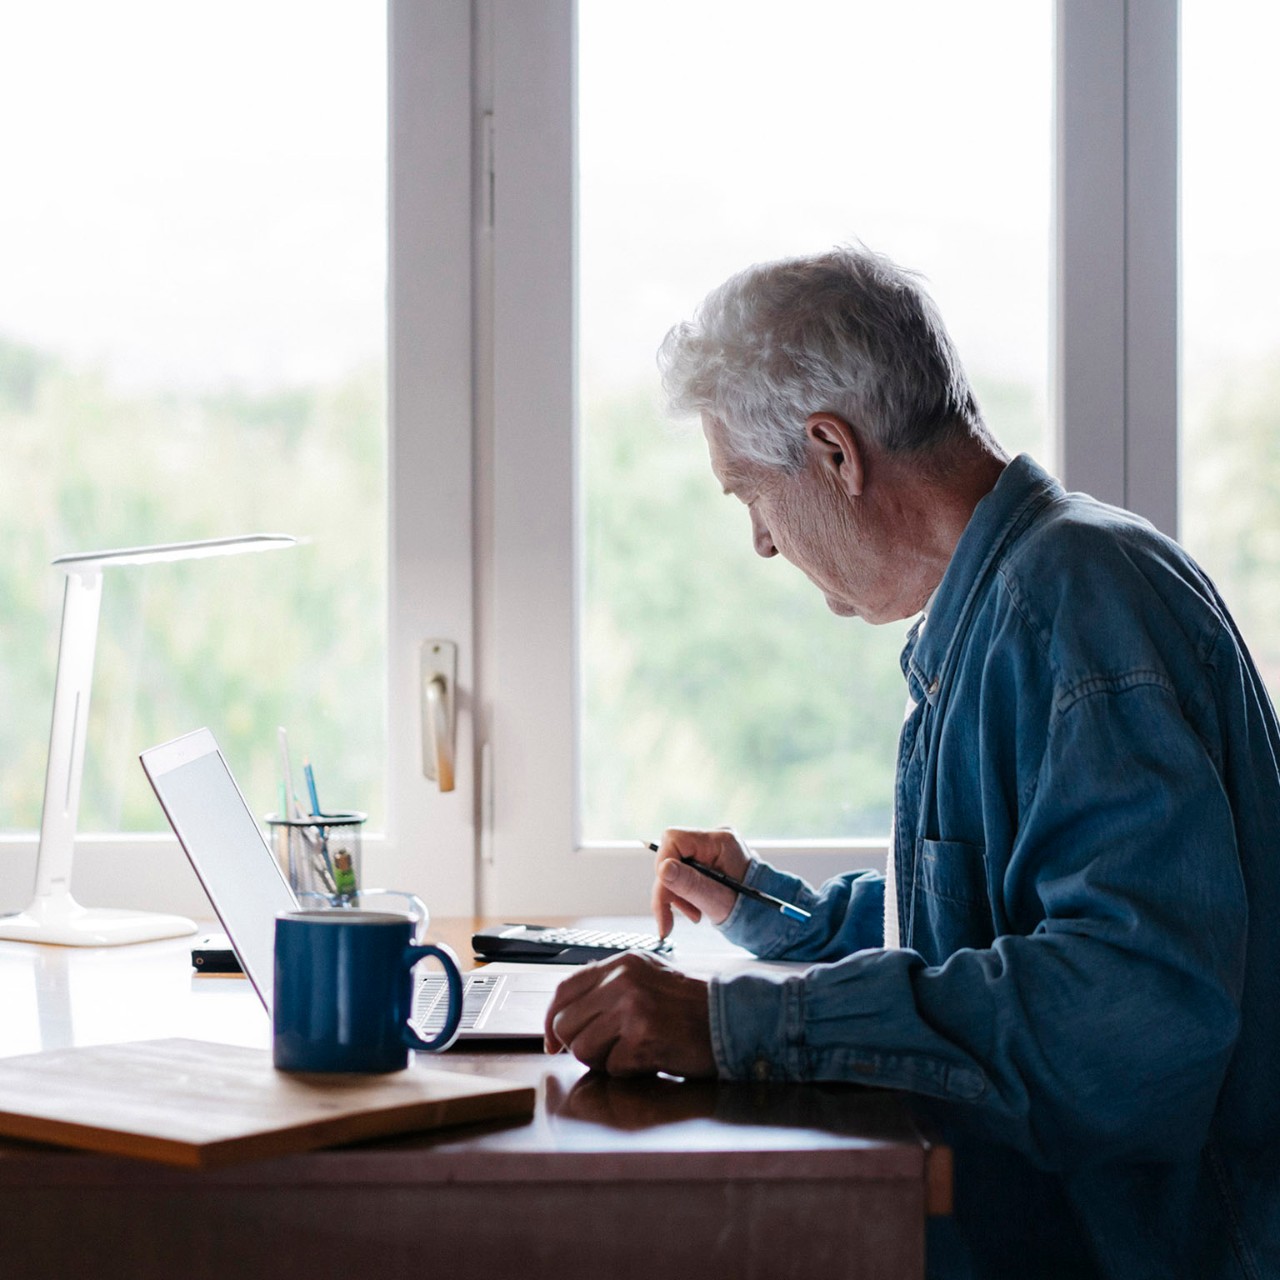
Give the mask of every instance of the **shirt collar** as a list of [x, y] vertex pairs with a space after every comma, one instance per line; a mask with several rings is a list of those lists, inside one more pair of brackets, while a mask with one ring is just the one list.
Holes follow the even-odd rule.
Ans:
[[1020, 454], [1005, 468], [994, 487], [980, 500], [963, 532], [941, 582], [930, 601], [927, 628], [922, 617], [910, 629], [900, 662], [913, 699], [936, 701], [946, 674], [947, 658], [968, 617], [973, 602], [1000, 551], [1040, 506], [1064, 493], [1060, 485], [1029, 456]]

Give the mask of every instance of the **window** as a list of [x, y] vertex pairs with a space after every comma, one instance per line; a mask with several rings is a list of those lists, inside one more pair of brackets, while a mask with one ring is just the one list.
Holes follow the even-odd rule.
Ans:
[[[492, 118], [493, 226], [480, 251], [491, 275], [493, 402], [482, 415], [481, 455], [492, 457], [479, 526], [492, 542], [482, 575], [482, 739], [490, 748], [492, 786], [482, 864], [485, 909], [597, 909], [645, 900], [649, 861], [637, 842], [669, 822], [734, 820], [749, 833], [799, 845], [792, 864], [821, 873], [802, 851], [862, 838], [873, 861], [887, 834], [892, 759], [904, 698], [896, 663], [902, 630], [875, 631], [825, 616], [822, 601], [784, 566], [754, 564], [742, 516], [715, 491], [698, 435], [672, 433], [657, 405], [653, 354], [667, 326], [689, 313], [706, 290], [747, 261], [860, 237], [926, 272], [997, 429], [1012, 448], [1047, 448], [1052, 70], [1049, 6], [793, 5], [780, 25], [776, 6], [704, 4], [636, 13], [588, 0], [487, 8], [481, 47], [493, 51], [479, 109]], [[822, 658], [799, 665], [835, 674], [831, 688], [797, 678], [796, 636], [806, 636]], [[964, 95], [954, 93], [953, 65], [972, 68]], [[692, 635], [678, 635], [681, 608], [699, 615]], [[870, 713], [834, 713], [840, 702]]]
[[[803, 0], [787, 7], [734, 0], [653, 0], [643, 16], [607, 0], [581, 0], [578, 9], [580, 500], [585, 516], [579, 634], [583, 679], [579, 729], [581, 834], [587, 844], [730, 819], [758, 839], [883, 837], [890, 824], [894, 751], [905, 699], [897, 658], [908, 624], [877, 628], [834, 618], [798, 570], [756, 562], [743, 513], [722, 498], [710, 475], [700, 432], [673, 432], [658, 403], [653, 354], [665, 331], [723, 279], [749, 263], [859, 240], [921, 271], [946, 317], [993, 429], [1014, 453], [1027, 448], [1046, 460], [1052, 73], [1052, 8], [1010, 0], [975, 3]], [[965, 67], [965, 92], [956, 93], [955, 67]]]
[[[716, 654], [690, 643], [664, 666], [659, 659], [682, 602], [694, 597], [713, 646], [764, 598], [774, 621], [794, 607], [780, 592], [786, 567], [753, 565], [741, 521], [707, 481], [698, 440], [664, 437], [649, 360], [661, 333], [728, 272], [749, 261], [858, 235], [926, 273], [998, 433], [1013, 447], [1037, 449], [1068, 484], [1129, 505], [1171, 530], [1176, 520], [1176, 10], [1159, 0], [1112, 0], [1038, 5], [843, 5], [825, 14], [817, 5], [736, 6], [729, 22], [712, 3], [628, 15], [590, 0], [484, 8], [479, 109], [491, 122], [493, 222], [481, 241], [492, 336], [492, 401], [481, 412], [481, 456], [493, 462], [481, 485], [483, 674], [481, 739], [490, 747], [492, 790], [483, 800], [482, 904], [488, 909], [622, 909], [644, 900], [650, 873], [633, 828], [668, 820], [735, 820], [750, 834], [807, 835], [766, 846], [780, 861], [817, 877], [883, 850], [884, 790], [901, 708], [894, 638], [825, 619], [801, 582], [793, 605], [840, 632], [821, 660], [844, 680], [828, 700], [849, 705], [849, 725], [820, 725], [802, 661], [769, 645], [777, 630], [746, 631], [733, 689], [717, 688]], [[680, 508], [714, 557], [669, 593], [679, 536], [661, 543]], [[758, 773], [740, 788], [733, 750], [708, 743], [754, 699], [764, 712], [739, 738]], [[871, 738], [865, 773], [883, 770], [851, 812], [840, 810], [863, 736]], [[810, 83], [801, 105], [790, 74], [803, 61], [844, 92], [835, 107]], [[811, 199], [802, 179], [815, 165], [839, 194], [840, 209]], [[939, 187], [931, 208], [919, 196], [904, 150]], [[775, 725], [779, 707], [798, 708], [799, 733], [787, 742]], [[762, 793], [786, 769], [788, 814]], [[881, 183], [858, 188], [858, 158], [870, 156]], [[751, 61], [762, 42], [778, 56], [764, 71]], [[982, 293], [999, 298], [994, 317], [981, 316]], [[862, 719], [873, 669], [876, 711]], [[838, 839], [834, 857], [824, 856], [819, 832]], [[897, 93], [874, 92], [883, 67]], [[619, 468], [639, 482], [606, 487]], [[816, 160], [805, 148], [817, 138], [828, 147]], [[1053, 359], [1036, 363], [1042, 334]], [[690, 691], [689, 671], [710, 675]], [[1048, 382], [1052, 412], [1038, 410]]]
[[263, 531], [296, 533], [307, 545], [267, 556], [107, 571], [80, 817], [81, 831], [142, 832], [168, 829], [136, 762], [137, 750], [206, 723], [214, 727], [258, 813], [277, 806], [276, 725], [291, 727], [297, 752], [310, 754], [329, 800], [384, 816], [386, 547], [385, 457], [386, 97], [385, 15], [360, 2], [229, 4], [217, 11], [139, 0], [108, 6], [73, 1], [9, 9], [0, 41], [0, 114], [13, 125], [5, 136], [9, 197], [0, 209], [0, 401], [6, 461], [0, 473], [0, 594], [7, 614], [0, 649], [4, 829], [32, 830], [39, 824], [62, 578], [49, 561], [63, 553]]
[[[785, 566], [753, 563], [742, 515], [715, 491], [696, 435], [669, 429], [656, 406], [653, 347], [712, 285], [745, 262], [858, 236], [926, 274], [998, 435], [1048, 462], [1069, 484], [1132, 507], [1173, 532], [1177, 506], [1177, 9], [1161, 0], [795, 5], [697, 3], [628, 9], [598, 0], [391, 0], [386, 17], [353, 2], [224, 7], [210, 27], [180, 7], [134, 0], [127, 6], [14, 10], [0, 40], [0, 87], [23, 196], [0, 209], [0, 417], [10, 451], [0, 475], [0, 576], [8, 617], [0, 648], [3, 829], [30, 829], [37, 819], [60, 584], [46, 562], [61, 551], [155, 537], [180, 512], [183, 537], [261, 527], [312, 536], [306, 548], [253, 559], [119, 572], [107, 584], [93, 731], [151, 741], [208, 721], [225, 741], [255, 809], [275, 807], [274, 725], [317, 762], [326, 798], [385, 813], [386, 839], [367, 846], [377, 879], [426, 894], [435, 912], [633, 911], [648, 893], [650, 860], [637, 843], [667, 821], [733, 820], [815, 876], [882, 846], [888, 773], [901, 705], [894, 634], [836, 621]], [[1189, 539], [1245, 611], [1212, 545], [1228, 492], [1263, 504], [1265, 487], [1193, 489], [1215, 384], [1194, 369], [1215, 332], [1209, 306], [1212, 156], [1196, 138], [1244, 129], [1240, 115], [1222, 123], [1208, 19], [1188, 0], [1185, 166], [1188, 450], [1181, 488]], [[458, 644], [457, 791], [442, 795], [422, 777], [418, 653], [433, 636]], [[155, 823], [129, 751], [89, 748], [105, 775], [87, 784], [83, 828]], [[813, 636], [839, 683], [833, 693], [795, 680], [794, 640], [737, 624], [765, 598], [772, 620]], [[1241, 48], [1266, 46], [1253, 5], [1226, 11]], [[696, 529], [709, 558], [691, 578], [683, 561], [676, 519]], [[694, 592], [705, 635], [671, 641], [682, 600]], [[1260, 476], [1262, 440], [1213, 463]], [[807, 64], [825, 72], [800, 103], [792, 74]], [[188, 651], [165, 624], [176, 613], [194, 615]], [[731, 684], [713, 666], [732, 631]], [[816, 167], [832, 180], [825, 200], [804, 181]]]
[[1280, 260], [1271, 213], [1280, 199], [1280, 177], [1268, 161], [1271, 124], [1280, 114], [1280, 93], [1267, 54], [1280, 36], [1280, 18], [1272, 8], [1243, 0], [1213, 5], [1187, 0], [1183, 4], [1182, 130], [1183, 420], [1180, 477], [1185, 542], [1216, 582], [1231, 607], [1274, 698], [1280, 695], [1280, 612], [1275, 585], [1280, 578], [1280, 316], [1274, 299], [1280, 294]]
[[3, 706], [0, 829], [7, 870], [0, 911], [26, 905], [35, 855], [35, 827], [44, 772], [61, 583], [47, 562], [67, 550], [255, 527], [310, 536], [307, 546], [267, 556], [113, 572], [106, 584], [88, 762], [74, 889], [81, 902], [199, 913], [209, 908], [172, 837], [136, 833], [160, 822], [136, 761], [136, 749], [207, 722], [218, 734], [256, 812], [276, 808], [275, 726], [284, 723], [320, 773], [321, 801], [366, 809], [378, 834], [364, 843], [369, 878], [429, 893], [437, 913], [472, 910], [474, 830], [469, 717], [460, 716], [458, 790], [444, 796], [422, 776], [416, 659], [423, 639], [442, 635], [459, 643], [459, 683], [471, 686], [471, 9], [465, 2], [287, 4], [222, 6], [215, 21], [189, 8], [134, 0], [125, 5], [64, 4], [6, 11], [0, 36], [0, 101], [15, 127], [6, 136], [11, 198], [0, 211], [0, 409], [7, 453], [0, 474], [0, 593], [7, 617], [0, 648]]

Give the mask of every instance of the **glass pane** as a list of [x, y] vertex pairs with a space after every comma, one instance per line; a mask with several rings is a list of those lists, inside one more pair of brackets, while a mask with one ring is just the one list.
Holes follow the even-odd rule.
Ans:
[[1274, 73], [1274, 50], [1280, 38], [1280, 9], [1251, 0], [1182, 0], [1182, 290], [1183, 370], [1180, 463], [1181, 537], [1225, 595], [1274, 698], [1280, 695], [1280, 388], [1280, 244], [1275, 235], [1275, 210], [1280, 200], [1280, 174], [1272, 160], [1275, 121], [1280, 118], [1280, 85]]
[[5, 621], [0, 633], [0, 828], [33, 830], [39, 822], [63, 579], [49, 561], [68, 552], [266, 531], [292, 533], [310, 541], [292, 550], [229, 559], [109, 570], [106, 575], [79, 829], [162, 830], [165, 824], [136, 761], [139, 749], [207, 723], [222, 742], [257, 813], [277, 805], [276, 725], [288, 725], [296, 755], [313, 759], [325, 805], [380, 811], [384, 754], [385, 442], [384, 341], [386, 140], [384, 12], [359, 0], [230, 0], [214, 9], [159, 0], [58, 0], [6, 7], [0, 23], [0, 118], [10, 122], [4, 141], [6, 199], [0, 202], [0, 593]]
[[700, 430], [664, 424], [653, 357], [660, 340], [715, 285], [749, 263], [859, 240], [923, 274], [951, 329], [992, 427], [1008, 448], [1044, 455], [1047, 392], [1051, 69], [1051, 4], [1018, 0], [918, 0], [889, 6], [876, 0], [802, 0], [783, 6], [734, 0], [654, 0], [641, 8], [581, 0], [579, 42], [581, 392], [585, 507], [582, 748], [583, 832], [588, 840], [635, 837], [673, 823], [734, 823], [758, 838], [829, 838], [885, 834], [890, 818], [892, 765], [906, 694], [897, 661], [907, 624], [878, 628], [828, 615], [822, 597], [789, 565], [755, 559], [746, 513], [712, 481]]

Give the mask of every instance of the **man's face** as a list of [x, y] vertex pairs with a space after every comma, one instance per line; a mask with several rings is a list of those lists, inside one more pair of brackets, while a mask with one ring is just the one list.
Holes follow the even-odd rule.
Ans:
[[745, 460], [732, 453], [724, 427], [716, 420], [704, 414], [703, 427], [708, 444], [712, 470], [726, 493], [739, 499], [749, 509], [754, 547], [763, 558], [780, 554], [802, 571], [823, 593], [829, 608], [840, 616], [860, 616], [874, 623], [905, 615], [893, 611], [890, 557], [875, 529], [866, 526], [833, 471], [811, 450], [804, 469], [795, 474]]

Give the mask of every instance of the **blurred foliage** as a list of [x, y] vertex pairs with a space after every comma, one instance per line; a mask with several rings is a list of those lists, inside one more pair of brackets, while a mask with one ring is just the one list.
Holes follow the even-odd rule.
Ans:
[[1181, 459], [1181, 520], [1184, 543], [1212, 577], [1231, 610], [1273, 697], [1280, 693], [1280, 489], [1280, 353], [1245, 364], [1219, 367], [1210, 379], [1198, 378], [1184, 408]]
[[[909, 623], [878, 627], [834, 616], [802, 573], [780, 559], [763, 562], [753, 552], [747, 513], [736, 500], [723, 497], [711, 474], [700, 430], [673, 428], [646, 394], [584, 407], [584, 461], [586, 513], [583, 669], [583, 834], [588, 840], [650, 835], [668, 825], [715, 825], [730, 821], [758, 838], [813, 839], [883, 835], [889, 827], [896, 746], [907, 694], [898, 659]], [[1013, 449], [1039, 448], [1044, 422], [1030, 387], [995, 383], [978, 389], [993, 427]]]
[[[329, 386], [189, 395], [128, 394], [45, 353], [0, 338], [0, 617], [0, 830], [34, 829], [39, 823], [63, 577], [48, 562], [65, 552], [265, 531], [305, 536], [305, 546], [270, 554], [106, 571], [80, 830], [162, 830], [165, 824], [135, 760], [140, 749], [207, 723], [220, 739], [256, 813], [276, 807], [276, 725], [288, 726], [298, 768], [305, 753], [315, 763], [324, 804], [382, 814], [385, 746], [385, 416], [382, 369], [362, 368]], [[754, 556], [746, 512], [714, 484], [699, 431], [667, 422], [647, 391], [584, 406], [583, 717], [580, 734], [584, 836], [592, 840], [652, 835], [667, 825], [733, 822], [759, 838], [832, 838], [883, 834], [889, 824], [894, 756], [906, 692], [897, 661], [907, 623], [878, 628], [834, 616], [798, 569]], [[1183, 467], [1184, 539], [1222, 588], [1273, 690], [1280, 679], [1280, 413], [1280, 358], [1226, 372], [1186, 415]], [[977, 389], [992, 428], [1011, 451], [1042, 452], [1044, 413], [1030, 387], [988, 382]]]
[[[890, 817], [893, 758], [906, 693], [897, 660], [906, 625], [879, 628], [829, 615], [819, 593], [793, 567], [753, 555], [746, 512], [717, 492], [698, 430], [674, 431], [644, 394], [623, 402], [587, 406], [584, 451], [586, 510], [583, 767], [584, 833], [591, 840], [651, 833], [671, 823], [712, 824], [729, 821], [762, 838], [823, 838], [884, 834]], [[1239, 369], [1220, 369], [1200, 402], [1186, 408], [1182, 468], [1183, 539], [1220, 587], [1272, 692], [1280, 686], [1280, 357]], [[988, 380], [977, 387], [987, 420], [1006, 449], [1044, 456], [1045, 414], [1031, 387]]]
[[367, 809], [376, 820], [382, 807], [385, 746], [385, 379], [379, 366], [356, 371], [332, 385], [266, 393], [128, 394], [112, 388], [99, 373], [70, 368], [45, 353], [0, 338], [0, 615], [0, 830], [34, 829], [39, 826], [64, 576], [49, 561], [68, 552], [262, 532], [286, 532], [309, 540], [304, 546], [263, 554], [106, 570], [79, 823], [80, 830], [164, 830], [166, 825], [136, 760], [139, 750], [205, 724], [213, 728], [256, 813], [277, 807], [277, 725], [288, 726], [298, 771], [303, 753], [313, 760], [326, 806]]

